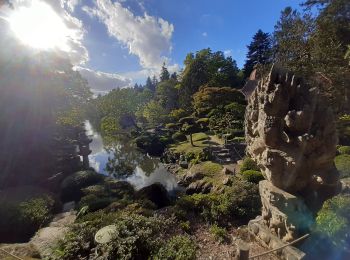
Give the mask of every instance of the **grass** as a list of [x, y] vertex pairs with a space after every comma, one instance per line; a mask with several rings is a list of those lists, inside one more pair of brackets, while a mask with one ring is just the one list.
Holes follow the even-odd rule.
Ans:
[[209, 145], [206, 141], [210, 138], [204, 133], [194, 133], [193, 136], [194, 146], [192, 146], [188, 139], [187, 141], [182, 142], [175, 144], [173, 144], [170, 148], [173, 152], [177, 153], [182, 154], [194, 153], [196, 155], [203, 151], [204, 148], [209, 146]]
[[193, 141], [199, 141], [208, 140], [209, 138], [209, 136], [207, 134], [203, 133], [196, 133], [194, 134], [193, 135]]
[[343, 154], [336, 156], [335, 161], [336, 168], [337, 168], [341, 175], [341, 178], [350, 177], [350, 155], [346, 154]]

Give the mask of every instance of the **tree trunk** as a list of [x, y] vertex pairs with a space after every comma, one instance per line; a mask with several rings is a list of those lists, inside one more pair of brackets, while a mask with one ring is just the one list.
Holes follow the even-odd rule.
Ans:
[[194, 145], [192, 135], [191, 133], [190, 135], [190, 142], [193, 147]]

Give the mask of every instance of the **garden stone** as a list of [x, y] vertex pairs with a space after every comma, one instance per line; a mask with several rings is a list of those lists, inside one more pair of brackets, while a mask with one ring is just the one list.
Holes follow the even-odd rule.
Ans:
[[312, 87], [293, 74], [283, 70], [274, 65], [269, 75], [261, 80], [249, 99], [246, 113], [245, 124], [247, 147], [247, 154], [256, 161], [266, 179], [270, 181], [273, 185], [291, 193], [301, 193], [311, 191], [320, 194], [324, 197], [330, 197], [337, 193], [340, 187], [339, 176], [334, 164], [334, 159], [336, 152], [337, 137], [334, 116], [325, 99], [319, 93], [317, 83]]
[[151, 185], [143, 188], [136, 192], [136, 197], [139, 198], [143, 199], [147, 199], [151, 201], [159, 208], [161, 208], [169, 205], [170, 201], [167, 190], [159, 183], [155, 183]]
[[[251, 234], [265, 246], [274, 249], [294, 240], [309, 232], [314, 221], [313, 213], [317, 211], [324, 201], [339, 192], [341, 188], [339, 174], [334, 165], [334, 159], [336, 152], [337, 135], [333, 114], [325, 99], [319, 94], [318, 89], [322, 88], [318, 82], [313, 82], [314, 86], [307, 84], [300, 78], [274, 65], [267, 77], [261, 79], [249, 97], [245, 120], [245, 133], [247, 145], [246, 152], [258, 165], [266, 180], [259, 182], [259, 190], [262, 203], [262, 215], [249, 222], [248, 227]], [[301, 259], [306, 255], [296, 248], [290, 246], [282, 250], [281, 259]]]

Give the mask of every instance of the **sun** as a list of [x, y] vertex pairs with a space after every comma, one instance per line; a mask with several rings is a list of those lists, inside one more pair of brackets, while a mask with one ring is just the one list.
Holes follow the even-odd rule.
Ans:
[[8, 20], [11, 28], [15, 35], [22, 43], [34, 48], [46, 50], [57, 48], [63, 50], [69, 50], [68, 40], [70, 36], [70, 31], [66, 26], [58, 14], [53, 10], [51, 6], [46, 3], [37, 0], [33, 0], [28, 6], [21, 6], [11, 14]]

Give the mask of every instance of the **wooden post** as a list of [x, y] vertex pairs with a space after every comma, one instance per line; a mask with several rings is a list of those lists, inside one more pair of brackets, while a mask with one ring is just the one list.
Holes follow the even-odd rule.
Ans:
[[237, 246], [237, 260], [247, 260], [249, 259], [249, 255], [250, 245], [247, 243], [241, 240], [239, 240], [236, 242]]

